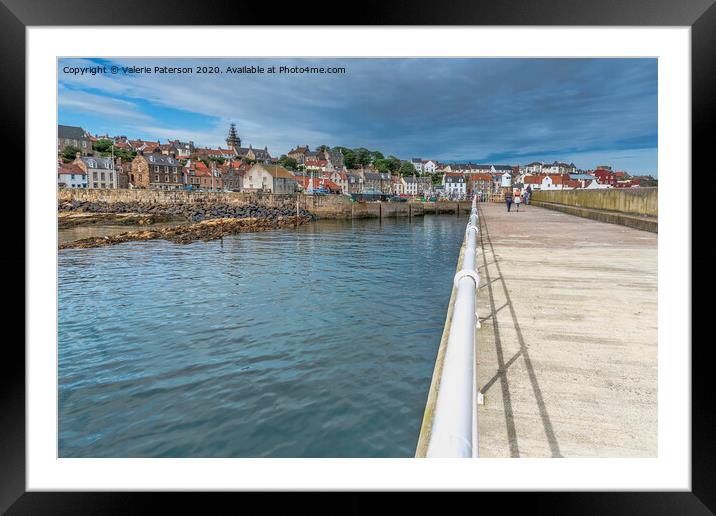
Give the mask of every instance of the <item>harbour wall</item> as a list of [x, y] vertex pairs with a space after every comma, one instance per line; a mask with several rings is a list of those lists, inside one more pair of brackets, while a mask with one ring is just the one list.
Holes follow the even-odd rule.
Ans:
[[619, 189], [612, 188], [600, 190], [588, 190], [540, 191], [533, 192], [530, 200], [530, 204], [570, 214], [604, 222], [618, 224], [652, 232], [658, 232], [658, 188], [629, 188]]
[[133, 203], [163, 205], [189, 205], [196, 204], [205, 205], [212, 202], [234, 205], [256, 204], [269, 207], [297, 207], [307, 210], [323, 219], [379, 218], [422, 216], [426, 214], [469, 214], [470, 202], [441, 201], [437, 202], [354, 202], [346, 195], [318, 195], [233, 192], [210, 192], [110, 189], [69, 189], [63, 188], [58, 190], [58, 202], [74, 201], [99, 202], [110, 204], [117, 203]]

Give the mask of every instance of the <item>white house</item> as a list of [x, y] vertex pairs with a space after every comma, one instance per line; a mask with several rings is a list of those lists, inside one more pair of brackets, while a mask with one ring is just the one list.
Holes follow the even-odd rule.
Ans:
[[405, 176], [401, 178], [402, 187], [401, 189], [402, 193], [409, 195], [414, 195], [414, 196], [418, 195], [418, 184], [416, 176]]
[[445, 190], [445, 194], [451, 197], [461, 197], [466, 195], [466, 186], [465, 176], [462, 174], [447, 173], [443, 175], [443, 183]]
[[418, 173], [422, 173], [424, 171], [423, 166], [423, 160], [420, 158], [412, 158], [410, 162]]
[[500, 183], [501, 187], [507, 188], [511, 186], [512, 184], [512, 174], [509, 172], [505, 172], [501, 174], [500, 179]]
[[535, 175], [541, 174], [542, 172], [543, 163], [541, 162], [532, 162], [525, 166], [525, 168], [526, 174], [530, 174]]
[[87, 188], [87, 173], [78, 166], [71, 163], [69, 164], [59, 164], [57, 170], [57, 177], [58, 187], [69, 188]]
[[431, 160], [426, 160], [428, 161], [423, 162], [423, 172], [433, 174], [436, 172], [437, 168], [437, 164], [435, 161]]
[[294, 193], [297, 189], [297, 180], [288, 170], [278, 165], [271, 165], [258, 163], [254, 165], [245, 173], [243, 183], [243, 190], [251, 192], [256, 191], [270, 192], [277, 194], [289, 194]]

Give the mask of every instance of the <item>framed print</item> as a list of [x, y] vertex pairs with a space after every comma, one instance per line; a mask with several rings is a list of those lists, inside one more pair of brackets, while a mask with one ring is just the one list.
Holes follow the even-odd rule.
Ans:
[[199, 9], [182, 2], [151, 9], [135, 4], [61, 2], [39, 6], [3, 0], [2, 61], [8, 82], [2, 93], [14, 164], [24, 162], [26, 211], [26, 348], [14, 346], [3, 388], [2, 508], [10, 514], [66, 512], [93, 505], [95, 512], [125, 511], [147, 491], [520, 491], [524, 502], [549, 504], [550, 512], [630, 512], [706, 514], [713, 510], [713, 423], [703, 347], [692, 346], [692, 168], [706, 168], [706, 125], [713, 115], [715, 7], [708, 1], [610, 6], [553, 2], [450, 5], [432, 15], [369, 4], [350, 23], [328, 16], [323, 26], [251, 5], [234, 18], [208, 16], [227, 5]]

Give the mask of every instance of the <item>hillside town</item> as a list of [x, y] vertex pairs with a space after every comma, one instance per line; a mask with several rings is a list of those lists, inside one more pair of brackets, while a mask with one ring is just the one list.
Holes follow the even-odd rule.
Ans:
[[347, 195], [356, 200], [402, 200], [410, 198], [461, 200], [476, 195], [482, 200], [502, 200], [507, 194], [517, 195], [539, 190], [634, 188], [657, 185], [657, 180], [650, 176], [633, 176], [625, 171], [614, 170], [608, 165], [597, 165], [594, 169], [580, 170], [572, 162], [532, 162], [524, 165], [453, 163], [421, 158], [401, 159], [363, 148], [330, 147], [322, 145], [313, 150], [307, 145], [297, 145], [276, 157], [266, 146], [243, 146], [235, 124], [230, 124], [224, 146], [214, 148], [195, 146], [192, 141], [131, 139], [126, 136], [94, 135], [78, 126], [58, 125], [58, 143], [57, 182], [59, 188], [112, 189], [140, 189], [257, 192], [280, 194]]

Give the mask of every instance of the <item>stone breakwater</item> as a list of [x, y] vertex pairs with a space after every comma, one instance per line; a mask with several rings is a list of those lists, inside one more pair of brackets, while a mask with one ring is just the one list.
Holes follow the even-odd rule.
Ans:
[[280, 218], [292, 217], [307, 218], [311, 220], [318, 218], [306, 209], [301, 209], [297, 211], [295, 207], [283, 206], [270, 206], [254, 203], [249, 203], [242, 205], [213, 202], [209, 199], [189, 204], [170, 204], [146, 202], [118, 202], [90, 201], [73, 199], [74, 200], [61, 201], [58, 205], [59, 212], [110, 214], [135, 214], [170, 217], [182, 217], [191, 222], [199, 222], [204, 220], [221, 218], [252, 219], [257, 218], [273, 220]]
[[59, 245], [59, 249], [78, 248], [91, 248], [100, 247], [133, 241], [144, 241], [162, 239], [181, 244], [186, 244], [197, 240], [208, 241], [243, 232], [252, 232], [265, 231], [302, 224], [311, 221], [311, 217], [297, 217], [260, 218], [218, 218], [206, 220], [200, 222], [169, 227], [136, 231], [129, 231], [110, 236], [88, 238], [66, 243]]

